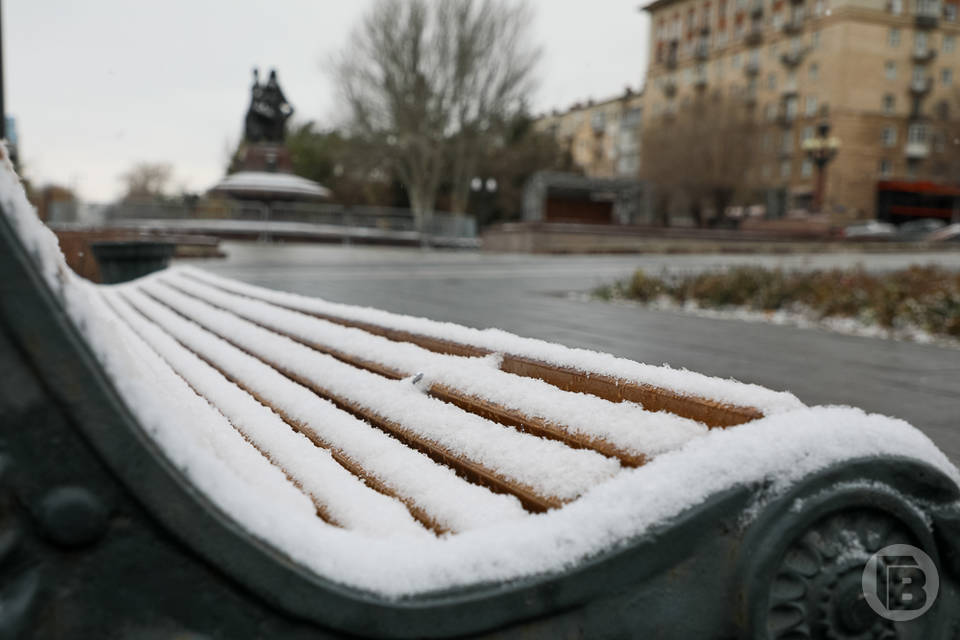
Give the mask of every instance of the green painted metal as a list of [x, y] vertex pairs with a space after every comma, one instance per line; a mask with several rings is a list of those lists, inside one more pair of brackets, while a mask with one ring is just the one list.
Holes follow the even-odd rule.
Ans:
[[[828, 550], [831, 539], [873, 535], [887, 529], [923, 548], [942, 565], [940, 597], [928, 616], [892, 629], [898, 638], [937, 638], [960, 626], [959, 489], [939, 472], [918, 462], [891, 458], [852, 461], [813, 475], [772, 500], [764, 485], [730, 487], [660, 527], [565, 572], [499, 584], [484, 584], [392, 601], [338, 585], [305, 570], [247, 534], [186, 481], [145, 434], [33, 266], [4, 218], [0, 218], [0, 366], [4, 375], [0, 391], [0, 638], [126, 637], [175, 638], [483, 637], [488, 638], [861, 638], [859, 612], [849, 590], [849, 568], [824, 552], [801, 597], [783, 592], [781, 574], [790, 570], [789, 553], [815, 535]], [[780, 628], [774, 607], [783, 599], [803, 616], [801, 627]]]
[[101, 281], [106, 284], [120, 283], [135, 279], [166, 268], [175, 250], [175, 244], [170, 242], [124, 241], [104, 241], [92, 243], [91, 247], [100, 267]]

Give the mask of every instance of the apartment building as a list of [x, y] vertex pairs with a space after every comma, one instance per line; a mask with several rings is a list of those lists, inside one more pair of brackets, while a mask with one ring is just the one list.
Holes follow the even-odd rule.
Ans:
[[841, 146], [826, 172], [825, 210], [842, 217], [902, 219], [914, 216], [949, 216], [949, 201], [960, 192], [948, 185], [957, 183], [957, 123], [960, 118], [958, 0], [655, 0], [644, 8], [651, 16], [650, 61], [642, 102], [646, 126], [670, 126], [670, 117], [692, 101], [711, 95], [744, 101], [761, 124], [756, 135], [762, 135], [754, 165], [747, 170], [757, 193], [779, 192], [780, 210], [809, 207], [815, 186], [815, 168], [803, 149], [803, 141], [816, 135], [817, 124], [826, 120]]
[[640, 136], [643, 113], [643, 94], [627, 89], [622, 95], [596, 102], [592, 100], [575, 104], [565, 111], [556, 111], [538, 118], [534, 125], [537, 130], [551, 132], [562, 146], [570, 153], [573, 163], [589, 177], [600, 178], [637, 178], [640, 167]]

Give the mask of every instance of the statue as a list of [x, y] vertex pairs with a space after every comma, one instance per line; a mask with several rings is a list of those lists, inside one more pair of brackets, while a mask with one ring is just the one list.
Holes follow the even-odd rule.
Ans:
[[265, 142], [281, 144], [284, 140], [286, 122], [294, 112], [292, 105], [288, 102], [279, 85], [277, 78], [276, 70], [271, 69], [267, 83], [262, 85], [259, 79], [259, 70], [254, 67], [253, 74], [254, 81], [251, 90], [251, 103], [246, 116], [244, 138], [249, 143]]

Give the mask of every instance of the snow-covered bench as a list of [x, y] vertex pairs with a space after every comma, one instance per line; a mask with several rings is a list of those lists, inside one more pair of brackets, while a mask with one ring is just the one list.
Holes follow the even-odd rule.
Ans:
[[[68, 271], [52, 235], [36, 220], [10, 167], [0, 168], [0, 413], [4, 498], [0, 534], [0, 636], [21, 637], [449, 637], [489, 633], [497, 637], [803, 638], [936, 637], [960, 624], [958, 471], [924, 435], [901, 421], [846, 408], [807, 407], [787, 393], [518, 337], [266, 290], [183, 267], [115, 287], [94, 286]], [[864, 613], [859, 581], [869, 554], [896, 542], [915, 545], [930, 555], [939, 567], [940, 591], [935, 608], [913, 622], [898, 625]]]

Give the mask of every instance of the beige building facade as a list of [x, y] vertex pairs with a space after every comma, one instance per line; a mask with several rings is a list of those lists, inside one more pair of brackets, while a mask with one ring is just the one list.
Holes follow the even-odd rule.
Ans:
[[[804, 151], [803, 141], [816, 135], [817, 124], [826, 121], [842, 146], [826, 172], [825, 210], [847, 218], [890, 217], [890, 190], [923, 193], [956, 182], [956, 122], [959, 116], [960, 26], [957, 3], [935, 0], [658, 0], [644, 7], [651, 17], [650, 61], [642, 102], [644, 126], [670, 126], [672, 116], [695, 100], [712, 95], [744, 101], [759, 122], [756, 162], [745, 170], [756, 192], [780, 193], [785, 209], [810, 208], [817, 170]], [[929, 206], [914, 206], [914, 214], [945, 215]]]
[[575, 104], [565, 111], [556, 111], [538, 118], [534, 124], [537, 130], [551, 133], [569, 154], [574, 165], [591, 178], [637, 178], [640, 171], [640, 138], [643, 115], [643, 94], [628, 89], [623, 94], [609, 99]]

